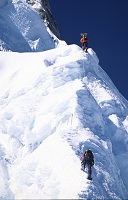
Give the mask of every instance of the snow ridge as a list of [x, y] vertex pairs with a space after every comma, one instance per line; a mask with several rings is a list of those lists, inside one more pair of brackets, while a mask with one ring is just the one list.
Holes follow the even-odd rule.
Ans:
[[[0, 83], [0, 105], [1, 109], [0, 116], [1, 126], [0, 124], [1, 150], [1, 168], [7, 176], [2, 178], [3, 187], [1, 190], [2, 198], [37, 198], [50, 198], [54, 199], [69, 198], [77, 199], [81, 198], [120, 199], [127, 197], [127, 187], [128, 183], [123, 168], [127, 169], [128, 163], [123, 161], [123, 159], [127, 160], [127, 147], [128, 137], [125, 123], [127, 118], [128, 113], [126, 109], [127, 105], [123, 101], [122, 96], [118, 95], [118, 91], [113, 86], [108, 76], [102, 76], [103, 71], [100, 67], [95, 52], [89, 48], [89, 54], [85, 54], [80, 47], [73, 45], [67, 45], [67, 46], [39, 53], [21, 53], [1, 52], [0, 57], [1, 74]], [[88, 146], [93, 150], [95, 158], [95, 164], [93, 170], [93, 182], [86, 181], [86, 175], [80, 170], [81, 154]]]
[[[66, 45], [65, 41], [58, 40], [43, 23], [36, 12], [23, 0], [8, 0], [7, 5], [5, 1], [1, 1], [0, 14], [0, 33], [1, 37], [0, 44], [0, 131], [0, 181], [1, 185], [0, 190], [0, 199], [105, 199], [127, 199], [128, 195], [128, 180], [126, 174], [128, 174], [128, 102], [124, 99], [105, 72], [99, 65], [99, 60], [95, 52], [90, 47], [87, 54], [81, 48], [76, 45]], [[87, 148], [91, 148], [94, 154], [95, 160], [95, 164], [92, 170], [93, 181], [86, 180], [87, 172], [80, 171], [81, 157], [82, 153]], [[54, 39], [57, 43], [56, 45]]]

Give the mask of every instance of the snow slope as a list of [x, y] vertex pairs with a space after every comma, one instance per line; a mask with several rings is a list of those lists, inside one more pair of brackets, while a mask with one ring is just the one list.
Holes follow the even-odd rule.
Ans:
[[[48, 49], [41, 52], [27, 52], [26, 44], [21, 47], [21, 53], [16, 52], [18, 47], [12, 44], [14, 52], [0, 52], [0, 176], [0, 199], [128, 199], [128, 102], [124, 99], [105, 72], [99, 65], [99, 61], [94, 51], [90, 47], [88, 54], [76, 45], [65, 45], [65, 42], [60, 41], [58, 48], [53, 48], [52, 43], [47, 46]], [[29, 12], [31, 9], [24, 1], [8, 0], [8, 4], [0, 9], [0, 16], [3, 16], [8, 26], [10, 25], [9, 15], [15, 13], [21, 9], [25, 8], [26, 12], [26, 18], [28, 21], [28, 12], [30, 19], [35, 11]], [[92, 149], [95, 159], [95, 163], [92, 174], [93, 181], [86, 180], [87, 172], [80, 171], [81, 155], [87, 147]], [[4, 34], [8, 37], [4, 40], [7, 45], [9, 40], [8, 38], [11, 33], [12, 29], [6, 28]], [[51, 34], [44, 26], [44, 43]], [[14, 34], [16, 31], [18, 36], [26, 30], [21, 26], [20, 32], [13, 28]], [[6, 19], [5, 11], [9, 7], [10, 12]], [[34, 28], [30, 35], [35, 36]], [[34, 24], [38, 17], [36, 13], [37, 18], [32, 20]], [[29, 30], [34, 26], [28, 26]], [[36, 46], [35, 51], [39, 51]], [[39, 24], [42, 23], [39, 18]], [[16, 36], [13, 41], [16, 42]], [[9, 50], [4, 47], [5, 51]]]
[[1, 0], [0, 7], [0, 50], [4, 50], [20, 52], [21, 52], [42, 51], [50, 49], [55, 48], [55, 44], [54, 40], [48, 32], [46, 27], [38, 14], [31, 6], [26, 3], [25, 4], [26, 0], [22, 1], [14, 0]]
[[[89, 49], [89, 55], [82, 52], [81, 48], [75, 45], [67, 46], [39, 53], [25, 53], [1, 52], [0, 55], [0, 115], [0, 134], [1, 172], [3, 175], [1, 179], [2, 186], [0, 190], [1, 198], [30, 199], [46, 198], [55, 199], [69, 198], [73, 199], [84, 198], [127, 198], [128, 179], [123, 170], [128, 168], [127, 144], [128, 140], [127, 127], [127, 117], [128, 113], [127, 108], [127, 104], [109, 78], [98, 64], [98, 59], [92, 49]], [[86, 181], [86, 175], [80, 169], [81, 154], [88, 146], [93, 150], [95, 158], [95, 165], [93, 169], [93, 182]]]

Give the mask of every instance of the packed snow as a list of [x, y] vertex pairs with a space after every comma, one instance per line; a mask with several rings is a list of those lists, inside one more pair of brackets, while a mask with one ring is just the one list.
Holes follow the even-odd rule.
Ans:
[[[0, 26], [5, 27], [0, 30], [0, 36], [4, 30], [1, 46], [0, 57], [0, 199], [104, 199], [128, 199], [128, 103], [119, 92], [103, 69], [99, 66], [99, 60], [92, 48], [88, 48], [88, 53], [86, 53], [78, 46], [74, 44], [68, 46], [65, 42], [56, 39], [58, 46], [52, 38], [56, 38], [43, 23], [36, 12], [28, 5], [24, 1], [12, 0], [8, 0], [8, 4], [1, 3], [0, 14]], [[87, 180], [87, 171], [84, 172], [80, 170], [81, 166], [82, 154], [86, 148], [91, 148], [94, 154], [95, 163], [92, 169], [92, 181]], [[34, 53], [31, 44], [35, 43], [35, 38], [42, 42], [34, 47]], [[9, 45], [9, 36], [14, 33], [13, 43]], [[21, 26], [13, 19], [17, 16], [21, 19]], [[26, 44], [21, 46], [14, 45], [17, 41], [18, 36], [18, 44], [22, 44], [24, 38]], [[24, 10], [27, 17], [22, 19], [20, 15]], [[11, 28], [10, 19], [15, 27]], [[44, 42], [46, 49], [40, 45]], [[31, 17], [32, 23], [27, 25]], [[30, 48], [25, 47], [28, 43]], [[26, 18], [25, 27], [23, 25]], [[30, 29], [31, 34], [27, 33]], [[31, 24], [37, 24], [36, 27]], [[50, 39], [49, 43], [45, 42]], [[32, 39], [30, 43], [30, 35]], [[5, 13], [9, 11], [8, 15]]]

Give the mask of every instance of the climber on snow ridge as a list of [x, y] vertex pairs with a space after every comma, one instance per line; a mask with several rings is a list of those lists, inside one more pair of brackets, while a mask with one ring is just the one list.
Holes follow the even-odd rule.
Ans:
[[87, 33], [81, 33], [82, 39], [81, 37], [80, 41], [82, 44], [82, 49], [86, 51], [87, 53], [88, 51], [87, 52], [88, 48], [88, 42]]
[[82, 155], [83, 161], [82, 159], [81, 166], [81, 171], [82, 169], [84, 172], [85, 169], [86, 164], [88, 168], [88, 177], [86, 177], [90, 180], [92, 180], [91, 173], [92, 175], [92, 167], [94, 164], [94, 156], [91, 150], [92, 149], [87, 149]]

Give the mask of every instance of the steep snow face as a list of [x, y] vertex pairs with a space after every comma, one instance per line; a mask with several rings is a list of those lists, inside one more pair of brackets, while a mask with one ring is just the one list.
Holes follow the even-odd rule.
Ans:
[[1, 0], [0, 3], [0, 50], [3, 51], [10, 51], [23, 52], [42, 51], [55, 48], [55, 43], [53, 39], [46, 29], [46, 27], [40, 17], [38, 13], [30, 6], [24, 1], [12, 0], [8, 1], [8, 5], [6, 0]]
[[[84, 199], [88, 198], [93, 199], [126, 199], [128, 196], [128, 182], [126, 174], [128, 167], [128, 133], [127, 129], [128, 125], [128, 104], [115, 87], [109, 78], [99, 65], [98, 58], [93, 50], [89, 49], [88, 55], [79, 47], [75, 45], [69, 45], [38, 53], [28, 53], [0, 52], [0, 151], [0, 166], [1, 178], [0, 197], [8, 199], [75, 199]], [[80, 170], [81, 155], [87, 147], [91, 148], [94, 154], [95, 162], [92, 175], [94, 181], [90, 182], [86, 179], [87, 173]]]
[[60, 34], [59, 31], [58, 26], [51, 12], [49, 1], [50, 0], [27, 0], [26, 2], [30, 4], [31, 4], [32, 7], [37, 11], [38, 11], [41, 18], [43, 20], [47, 27], [49, 27], [53, 34], [56, 35], [57, 38], [60, 38]]

